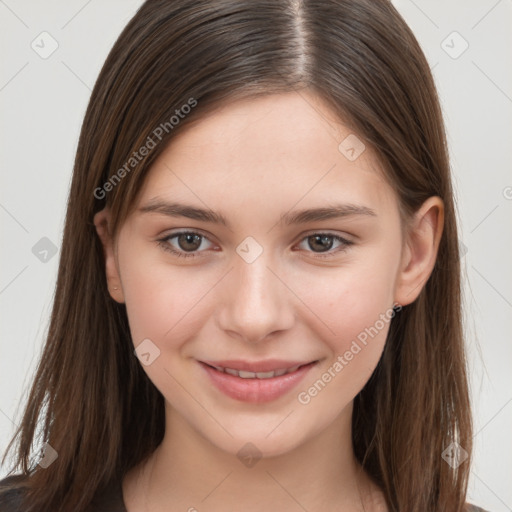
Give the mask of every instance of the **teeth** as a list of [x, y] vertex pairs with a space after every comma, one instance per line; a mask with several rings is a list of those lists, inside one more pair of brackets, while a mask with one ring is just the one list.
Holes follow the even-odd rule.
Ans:
[[252, 379], [256, 377], [256, 373], [241, 370], [237, 372], [239, 377], [246, 379], [250, 378]]
[[301, 366], [298, 365], [288, 369], [279, 369], [274, 371], [264, 372], [253, 372], [220, 367], [215, 366], [215, 369], [221, 372], [224, 372], [230, 375], [235, 376], [246, 379], [267, 379], [281, 376], [285, 374], [294, 372]]
[[275, 371], [271, 371], [267, 372], [256, 372], [256, 376], [258, 379], [262, 379], [271, 378], [275, 376]]

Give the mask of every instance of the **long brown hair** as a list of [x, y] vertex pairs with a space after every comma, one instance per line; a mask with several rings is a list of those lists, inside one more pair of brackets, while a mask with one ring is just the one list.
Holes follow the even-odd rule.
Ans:
[[[459, 256], [456, 217], [443, 122], [435, 85], [427, 61], [412, 33], [390, 2], [379, 0], [146, 0], [117, 39], [95, 84], [82, 127], [73, 172], [52, 315], [47, 338], [20, 425], [2, 460], [18, 441], [12, 473], [18, 469], [28, 476], [26, 512], [47, 510], [83, 512], [97, 490], [120, 477], [152, 453], [164, 437], [164, 398], [149, 380], [134, 354], [125, 307], [111, 299], [107, 290], [102, 247], [92, 217], [107, 204], [111, 208], [115, 234], [130, 211], [152, 163], [177, 133], [220, 105], [233, 100], [308, 88], [326, 101], [340, 120], [375, 150], [387, 177], [397, 193], [403, 218], [408, 219], [429, 196], [439, 196], [444, 201], [444, 228], [435, 267], [418, 298], [393, 318], [382, 358], [367, 384], [355, 399], [353, 417], [353, 444], [356, 457], [385, 494], [390, 512], [462, 512], [465, 500], [471, 456], [472, 428], [462, 330]], [[47, 470], [33, 464], [33, 445], [37, 440], [47, 442], [59, 455]], [[442, 453], [455, 440], [470, 456], [456, 468], [443, 460]]]

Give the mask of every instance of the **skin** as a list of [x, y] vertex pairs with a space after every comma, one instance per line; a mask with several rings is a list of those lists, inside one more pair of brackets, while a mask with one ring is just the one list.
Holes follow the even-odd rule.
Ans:
[[[165, 397], [166, 431], [164, 440], [151, 457], [128, 473], [122, 483], [127, 511], [201, 510], [216, 511], [307, 510], [386, 511], [381, 492], [355, 461], [351, 442], [351, 419], [353, 400], [374, 370], [384, 348], [389, 322], [305, 405], [296, 398], [331, 368], [339, 355], [345, 354], [358, 335], [397, 304], [405, 305], [415, 301], [433, 268], [443, 227], [443, 203], [439, 197], [430, 197], [412, 219], [409, 231], [402, 233], [397, 198], [369, 147], [352, 162], [337, 147], [351, 133], [319, 98], [308, 92], [292, 92], [230, 103], [177, 135], [152, 166], [136, 206], [114, 240], [109, 234], [110, 213], [108, 208], [96, 214], [95, 223], [105, 251], [106, 273], [111, 298], [126, 305], [134, 347], [149, 337], [161, 353], [144, 371]], [[272, 358], [319, 362], [296, 388], [270, 403], [252, 404], [229, 398], [212, 386], [197, 360], [243, 359], [252, 361]], [[374, 209], [376, 216], [361, 215], [288, 226], [277, 223], [283, 213], [350, 201]], [[230, 222], [230, 228], [217, 224], [137, 210], [157, 197], [218, 211]], [[188, 228], [205, 235], [192, 258], [177, 257], [161, 248], [157, 240]], [[235, 250], [250, 235], [264, 250], [251, 264], [245, 261]], [[263, 457], [251, 468], [243, 464], [236, 454], [250, 441]], [[334, 238], [328, 238], [325, 251], [307, 237], [326, 231], [354, 242], [344, 250]], [[175, 237], [166, 243], [182, 253], [194, 244]]]

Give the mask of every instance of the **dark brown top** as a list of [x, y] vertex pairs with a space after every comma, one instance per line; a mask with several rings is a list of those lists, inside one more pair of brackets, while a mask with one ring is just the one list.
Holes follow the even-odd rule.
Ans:
[[[104, 491], [98, 492], [88, 508], [87, 512], [127, 512], [123, 499], [122, 492], [122, 483], [120, 479], [111, 483]], [[7, 491], [1, 489], [3, 485], [22, 480], [24, 477], [20, 475], [12, 475], [0, 481], [0, 512], [23, 512], [21, 506], [22, 490], [11, 490]], [[488, 512], [483, 509], [471, 504], [467, 504], [468, 507], [466, 512]]]
[[[123, 499], [122, 492], [122, 483], [120, 479], [112, 482], [109, 486], [102, 491], [97, 493], [86, 512], [127, 512]], [[5, 484], [9, 484], [22, 481], [25, 477], [21, 475], [12, 475], [0, 481], [0, 512], [23, 512], [22, 505], [23, 489], [6, 490], [2, 488]]]

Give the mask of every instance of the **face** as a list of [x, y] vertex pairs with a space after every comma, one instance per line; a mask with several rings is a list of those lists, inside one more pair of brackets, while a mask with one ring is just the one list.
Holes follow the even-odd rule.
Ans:
[[[415, 299], [414, 293], [406, 301], [404, 290], [415, 285], [405, 279], [410, 251], [404, 249], [397, 198], [368, 146], [362, 153], [338, 146], [352, 133], [334, 117], [325, 104], [310, 94], [287, 93], [231, 103], [178, 135], [154, 164], [141, 191], [138, 203], [119, 231], [107, 269], [110, 282], [116, 281], [120, 289], [111, 296], [126, 305], [134, 346], [141, 349], [144, 370], [165, 398], [168, 417], [190, 428], [223, 450], [235, 453], [249, 440], [265, 455], [277, 455], [301, 445], [329, 427], [347, 410], [374, 370], [383, 351], [395, 301], [404, 304]], [[338, 209], [338, 215], [326, 214], [326, 208]], [[212, 216], [200, 215], [197, 210], [207, 210]], [[222, 368], [243, 371], [225, 373]]]

